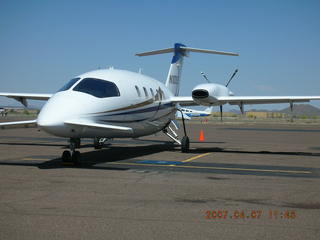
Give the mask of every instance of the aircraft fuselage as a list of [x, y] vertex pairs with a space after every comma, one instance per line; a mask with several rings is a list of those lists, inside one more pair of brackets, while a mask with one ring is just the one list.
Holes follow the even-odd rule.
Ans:
[[[123, 70], [105, 69], [90, 72], [80, 75], [75, 79], [80, 78], [69, 89], [60, 91], [54, 94], [44, 106], [38, 116], [37, 123], [41, 129], [51, 134], [62, 137], [81, 138], [103, 137], [107, 138], [130, 137], [137, 137], [152, 134], [162, 130], [174, 117], [177, 107], [168, 100], [173, 95], [162, 83], [152, 78], [145, 75]], [[132, 128], [132, 132], [122, 131], [113, 131], [109, 129], [96, 129], [91, 127], [79, 126], [70, 126], [64, 122], [73, 119]], [[100, 84], [102, 80], [114, 85], [106, 86], [106, 94], [110, 94], [111, 91], [117, 91], [115, 96], [110, 96], [104, 97], [103, 88], [103, 82], [99, 89], [91, 89], [90, 82], [87, 85], [87, 89], [83, 88], [78, 91], [76, 89], [81, 88], [80, 83], [86, 79], [93, 79]]]

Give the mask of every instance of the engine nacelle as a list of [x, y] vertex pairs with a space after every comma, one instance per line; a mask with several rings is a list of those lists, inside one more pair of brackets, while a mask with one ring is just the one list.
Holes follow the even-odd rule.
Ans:
[[221, 96], [230, 96], [232, 93], [228, 88], [222, 85], [218, 84], [210, 83], [206, 83], [208, 84], [201, 84], [196, 86], [192, 91], [192, 97], [195, 102], [201, 105], [209, 106], [210, 105], [220, 105], [217, 98]]

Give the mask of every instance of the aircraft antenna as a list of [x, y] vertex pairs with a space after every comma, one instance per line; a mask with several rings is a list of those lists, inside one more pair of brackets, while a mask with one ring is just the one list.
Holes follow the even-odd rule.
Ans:
[[231, 81], [234, 77], [238, 71], [238, 69], [236, 69], [234, 73], [233, 73], [231, 77], [225, 86], [228, 87], [228, 85], [229, 85]]

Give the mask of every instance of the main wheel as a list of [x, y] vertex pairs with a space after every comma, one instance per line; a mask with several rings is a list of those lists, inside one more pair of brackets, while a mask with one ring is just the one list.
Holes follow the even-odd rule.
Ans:
[[74, 164], [78, 164], [80, 161], [80, 152], [79, 151], [75, 151], [72, 155], [71, 159]]
[[62, 162], [70, 162], [71, 160], [71, 155], [70, 151], [65, 150], [63, 153], [61, 159], [62, 157]]
[[181, 152], [185, 152], [184, 153], [189, 151], [189, 146], [190, 144], [188, 136], [184, 136], [182, 139], [181, 144]]

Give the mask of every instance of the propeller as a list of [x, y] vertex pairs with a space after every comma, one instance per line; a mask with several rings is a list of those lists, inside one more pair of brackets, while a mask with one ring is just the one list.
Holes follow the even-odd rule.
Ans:
[[[236, 74], [237, 74], [238, 70], [239, 69], [236, 69], [230, 78], [225, 86], [228, 87], [228, 86]], [[220, 110], [220, 120], [222, 123], [223, 119], [222, 121], [223, 113], [223, 105], [221, 105], [219, 106]], [[208, 83], [212, 83], [211, 82], [207, 77], [204, 72], [201, 72], [201, 74]]]

